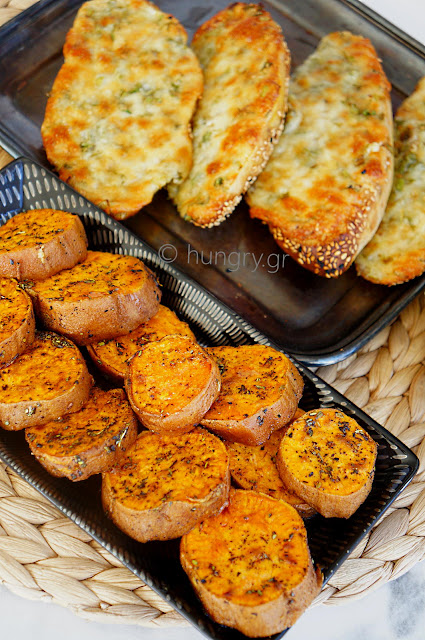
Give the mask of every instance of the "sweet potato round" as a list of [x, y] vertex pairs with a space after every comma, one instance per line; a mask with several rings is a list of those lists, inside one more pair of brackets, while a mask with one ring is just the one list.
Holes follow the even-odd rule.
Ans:
[[289, 427], [280, 444], [277, 459], [279, 473], [284, 483], [292, 490], [325, 517], [334, 517], [349, 518], [365, 500], [372, 487], [377, 449], [376, 443], [370, 436], [356, 421], [339, 410], [330, 408], [309, 411], [297, 420]]
[[270, 347], [259, 345], [249, 345], [237, 347], [217, 347], [208, 349], [208, 353], [217, 360], [222, 378], [222, 387], [217, 399], [202, 419], [201, 424], [227, 440], [250, 445], [262, 444], [269, 438], [271, 433], [287, 424], [296, 411], [303, 389], [303, 380], [295, 366], [284, 354]]
[[7, 367], [0, 369], [0, 426], [7, 430], [17, 430], [47, 423], [69, 413], [77, 411], [88, 401], [92, 380], [83, 357], [78, 349], [70, 340], [52, 333], [38, 332], [30, 348], [18, 357]]
[[174, 312], [160, 304], [157, 314], [128, 334], [117, 339], [97, 342], [88, 346], [88, 352], [97, 367], [105, 374], [117, 382], [123, 382], [127, 374], [128, 360], [147, 343], [159, 340], [169, 335], [185, 335], [195, 341], [195, 337], [188, 325], [180, 320]]
[[177, 335], [166, 337], [159, 341], [146, 344], [129, 362], [128, 375], [125, 382], [125, 386], [131, 405], [141, 421], [148, 428], [159, 433], [183, 432], [193, 428], [207, 411], [217, 397], [220, 389], [220, 375], [216, 362], [196, 343], [186, 336]]
[[33, 299], [36, 313], [41, 319], [46, 327], [73, 339], [78, 345], [113, 338], [126, 334], [151, 318], [159, 309], [160, 289], [154, 275], [139, 259], [131, 256], [89, 251], [85, 261], [71, 269], [63, 271], [42, 282], [33, 283], [27, 290]]
[[33, 342], [35, 335], [35, 321], [32, 303], [30, 297], [18, 286], [18, 282], [14, 279], [0, 277], [0, 367], [6, 366], [18, 355], [24, 352]]
[[87, 252], [87, 240], [83, 224], [78, 216], [67, 212], [49, 209], [33, 210], [18, 214], [5, 223], [0, 229], [0, 274], [9, 277], [13, 277], [19, 280], [42, 280], [51, 276], [64, 269], [68, 269], [86, 258]]
[[116, 467], [103, 475], [102, 490], [102, 499], [105, 510], [118, 527], [133, 538], [141, 542], [152, 540], [167, 540], [181, 536], [202, 520], [218, 513], [227, 503], [230, 481], [227, 452], [222, 442], [212, 434], [199, 427], [188, 433], [175, 435], [158, 434], [148, 431], [142, 432]]
[[216, 622], [235, 628], [250, 637], [260, 637], [278, 633], [292, 625], [320, 591], [322, 579], [314, 570], [307, 542], [307, 535], [302, 519], [293, 507], [284, 502], [254, 491], [231, 490], [228, 505], [220, 514], [202, 522], [182, 538], [180, 550], [181, 563], [206, 609]]
[[116, 463], [137, 437], [137, 420], [122, 389], [104, 391], [98, 388], [94, 388], [87, 403], [79, 411], [65, 416], [42, 426], [28, 428], [25, 433], [26, 439], [34, 456], [53, 476], [66, 477], [73, 481], [85, 480], [89, 476], [107, 471]]

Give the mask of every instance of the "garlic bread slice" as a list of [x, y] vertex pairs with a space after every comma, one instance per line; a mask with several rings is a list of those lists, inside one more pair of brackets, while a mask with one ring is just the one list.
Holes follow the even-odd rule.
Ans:
[[357, 258], [356, 263], [357, 273], [364, 278], [378, 284], [391, 285], [400, 284], [422, 274], [425, 270], [425, 77], [418, 84], [414, 92], [400, 106], [395, 117], [395, 173], [393, 187], [384, 217], [375, 235]]
[[375, 232], [382, 218], [389, 195], [393, 176], [392, 133], [392, 112], [389, 83], [370, 40], [345, 32], [337, 32], [323, 37], [316, 51], [296, 70], [290, 82], [288, 115], [284, 131], [265, 169], [247, 195], [251, 216], [266, 222], [279, 246], [302, 266], [321, 276], [337, 277], [347, 269]]
[[245, 4], [240, 2], [231, 5], [206, 22], [195, 33], [192, 46], [200, 61], [204, 72], [204, 91], [195, 114], [193, 126], [193, 168], [182, 185], [169, 187], [169, 192], [182, 217], [201, 227], [210, 227], [221, 223], [233, 210], [246, 190], [263, 168], [282, 130], [286, 105], [290, 60], [290, 55], [280, 28], [260, 4]]
[[154, 194], [169, 182], [182, 180], [190, 170], [192, 158], [192, 144], [190, 136], [190, 123], [196, 102], [202, 90], [202, 73], [195, 55], [187, 45], [187, 33], [175, 18], [162, 12], [153, 4], [144, 0], [92, 0], [83, 4], [67, 37], [64, 49], [64, 61], [51, 90], [42, 127], [42, 137], [48, 159], [58, 169], [60, 177], [97, 205], [120, 220], [134, 214], [151, 201]]

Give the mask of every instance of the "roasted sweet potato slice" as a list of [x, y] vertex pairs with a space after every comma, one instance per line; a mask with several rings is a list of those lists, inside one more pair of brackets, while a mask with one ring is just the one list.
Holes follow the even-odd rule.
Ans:
[[137, 437], [137, 420], [122, 389], [104, 391], [98, 388], [94, 388], [87, 403], [77, 412], [65, 416], [42, 426], [27, 428], [25, 436], [32, 452], [40, 463], [54, 476], [65, 477], [73, 481], [83, 480], [92, 475], [107, 471], [115, 464]]
[[18, 355], [24, 351], [32, 344], [35, 334], [35, 321], [31, 299], [18, 285], [16, 280], [8, 278], [4, 278], [0, 276], [0, 367], [7, 365]]
[[70, 340], [52, 333], [38, 332], [30, 348], [17, 358], [8, 366], [0, 370], [0, 425], [7, 430], [18, 430], [28, 427], [44, 424], [69, 413], [77, 411], [88, 401], [92, 380], [83, 357], [77, 347]]
[[79, 345], [124, 335], [152, 317], [158, 310], [160, 298], [159, 286], [152, 272], [136, 257], [89, 251], [86, 261], [41, 282], [29, 283], [28, 291], [33, 298], [35, 310], [47, 328], [72, 338]]
[[42, 280], [51, 276], [64, 269], [68, 269], [86, 258], [87, 252], [87, 240], [84, 228], [79, 217], [70, 213], [51, 209], [25, 211], [13, 217], [0, 228], [0, 274], [9, 277], [13, 277], [19, 280]]
[[330, 408], [309, 411], [297, 420], [289, 427], [280, 444], [277, 459], [279, 473], [284, 483], [292, 490], [325, 517], [350, 517], [366, 499], [372, 487], [377, 449], [376, 443], [370, 436], [356, 421], [339, 410]]
[[130, 361], [128, 373], [125, 384], [130, 403], [143, 424], [153, 431], [164, 433], [175, 431], [182, 432], [187, 431], [197, 424], [217, 397], [220, 389], [220, 376], [217, 364], [197, 343], [185, 336], [167, 336], [159, 341], [146, 344]]
[[122, 382], [127, 374], [128, 360], [147, 343], [159, 340], [168, 335], [185, 335], [195, 341], [195, 337], [187, 324], [179, 319], [174, 312], [161, 304], [157, 313], [147, 322], [140, 325], [133, 331], [126, 335], [114, 340], [101, 341], [88, 346], [88, 352], [95, 363], [101, 371], [118, 382]]
[[142, 432], [116, 467], [103, 475], [102, 498], [105, 510], [119, 528], [133, 538], [141, 542], [152, 540], [166, 540], [181, 536], [207, 517], [217, 514], [227, 503], [230, 481], [227, 452], [223, 444], [216, 436], [201, 428], [197, 428], [188, 433], [173, 435], [156, 434], [149, 431]]
[[250, 445], [262, 444], [269, 438], [271, 433], [287, 424], [294, 414], [303, 390], [303, 380], [293, 363], [283, 354], [270, 347], [259, 345], [249, 345], [238, 347], [217, 347], [208, 349], [208, 353], [217, 360], [222, 378], [222, 387], [219, 396], [201, 421], [202, 424], [227, 440]]
[[[315, 514], [314, 509], [286, 487], [280, 477], [276, 465], [276, 457], [281, 440], [287, 428], [287, 425], [271, 434], [270, 438], [262, 445], [246, 445], [239, 443], [225, 442], [229, 457], [230, 470], [233, 480], [242, 488], [262, 492], [272, 497], [286, 501], [295, 508], [302, 517], [309, 517]], [[296, 417], [303, 415], [303, 411], [297, 409]]]
[[249, 637], [267, 636], [279, 632], [292, 625], [319, 592], [322, 580], [319, 573], [315, 573], [309, 551], [305, 527], [299, 514], [287, 503], [253, 491], [231, 490], [229, 505], [218, 515], [205, 520], [181, 539], [181, 562], [204, 606], [215, 621], [237, 629]]

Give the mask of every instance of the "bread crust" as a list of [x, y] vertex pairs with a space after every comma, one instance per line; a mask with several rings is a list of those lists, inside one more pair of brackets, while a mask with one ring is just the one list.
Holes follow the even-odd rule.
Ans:
[[147, 344], [131, 358], [125, 385], [126, 392], [133, 409], [144, 426], [151, 430], [159, 433], [178, 432], [183, 433], [192, 429], [202, 418], [219, 394], [221, 384], [221, 380], [217, 363], [200, 346], [186, 336], [176, 335], [166, 337], [159, 341]]
[[56, 334], [45, 332], [38, 332], [33, 343], [29, 349], [13, 361], [11, 365], [0, 370], [0, 426], [7, 430], [18, 430], [47, 423], [69, 413], [78, 411], [88, 400], [92, 381], [84, 360], [77, 347], [69, 340]]
[[19, 286], [17, 280], [0, 277], [0, 368], [10, 364], [14, 358], [24, 352], [33, 343], [35, 335], [35, 321], [31, 299]]
[[234, 3], [203, 24], [196, 32], [192, 44], [203, 68], [205, 80], [204, 92], [194, 117], [193, 131], [194, 147], [193, 166], [187, 179], [179, 186], [169, 188], [170, 194], [183, 218], [198, 226], [209, 227], [220, 224], [233, 210], [241, 199], [242, 195], [263, 169], [283, 129], [283, 119], [286, 111], [290, 55], [280, 28], [260, 4]]
[[296, 71], [290, 82], [288, 116], [284, 132], [265, 169], [247, 195], [251, 216], [262, 220], [267, 224], [277, 243], [283, 250], [305, 268], [327, 278], [340, 276], [350, 265], [375, 232], [382, 218], [389, 195], [393, 178], [392, 134], [392, 113], [389, 84], [375, 51], [368, 39], [345, 32], [336, 32], [323, 38], [318, 48]]
[[260, 445], [268, 439], [272, 432], [282, 427], [290, 421], [296, 410], [301, 397], [304, 384], [301, 376], [293, 363], [283, 354], [269, 347], [258, 345], [236, 347], [215, 347], [207, 350], [217, 361], [221, 371], [222, 385], [220, 394], [211, 408], [200, 420], [201, 424], [227, 440], [248, 445]]
[[58, 210], [42, 209], [25, 211], [13, 217], [0, 228], [0, 274], [20, 280], [43, 280], [55, 274], [64, 269], [69, 269], [86, 258], [87, 252], [87, 238], [81, 219], [76, 215]]
[[249, 637], [261, 637], [280, 632], [294, 623], [320, 591], [322, 580], [320, 573], [314, 570], [307, 543], [307, 536], [302, 520], [293, 507], [284, 502], [253, 491], [231, 490], [229, 505], [222, 513], [196, 527], [182, 538], [180, 549], [181, 564], [207, 611], [216, 622], [235, 628]]
[[45, 425], [26, 429], [26, 439], [33, 454], [52, 476], [65, 477], [72, 481], [82, 481], [93, 475], [107, 471], [116, 463], [137, 437], [138, 422], [128, 403], [124, 391], [120, 389], [105, 391], [98, 388], [94, 388], [86, 404], [77, 412], [67, 415]]
[[72, 269], [64, 271], [42, 282], [34, 283], [26, 287], [33, 300], [35, 311], [47, 328], [69, 337], [80, 345], [124, 335], [152, 317], [158, 311], [161, 294], [159, 286], [153, 273], [136, 257], [89, 251], [86, 260]]
[[[103, 475], [102, 488], [102, 500], [105, 511], [118, 527], [131, 537], [141, 542], [177, 538], [191, 530], [196, 524], [222, 510], [227, 503], [230, 484], [227, 452], [219, 439], [202, 429], [198, 428], [189, 433], [168, 435], [143, 431], [118, 466]], [[139, 484], [145, 478], [142, 492]], [[135, 482], [139, 487], [131, 488]]]
[[349, 518], [365, 500], [372, 488], [377, 450], [377, 445], [365, 430], [352, 418], [337, 409], [317, 409], [306, 413], [289, 427], [280, 444], [277, 459], [277, 466], [283, 482], [326, 518], [331, 517]]

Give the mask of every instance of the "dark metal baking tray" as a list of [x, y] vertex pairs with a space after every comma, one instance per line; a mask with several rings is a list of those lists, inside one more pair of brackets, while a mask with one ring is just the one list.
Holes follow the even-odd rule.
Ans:
[[[34, 208], [51, 208], [69, 210], [81, 216], [92, 248], [117, 253], [127, 253], [141, 258], [156, 274], [162, 286], [164, 304], [176, 311], [191, 327], [203, 345], [234, 345], [258, 343], [275, 345], [251, 325], [219, 301], [201, 286], [171, 265], [164, 263], [153, 249], [120, 224], [114, 221], [42, 167], [30, 160], [17, 160], [0, 172], [0, 225], [19, 211]], [[137, 543], [118, 530], [104, 515], [101, 506], [99, 477], [93, 477], [81, 484], [50, 476], [31, 455], [22, 432], [8, 432], [0, 429], [0, 458], [56, 505], [64, 513], [104, 546], [126, 566], [168, 601], [201, 631], [213, 640], [242, 640], [242, 634], [214, 623], [204, 611], [179, 563], [179, 541]], [[326, 582], [414, 476], [419, 464], [415, 455], [401, 442], [301, 364], [296, 363], [304, 377], [305, 387], [301, 405], [306, 410], [320, 407], [338, 407], [358, 420], [378, 443], [378, 454], [375, 477], [371, 493], [355, 514], [349, 520], [329, 519], [316, 516], [307, 523], [309, 543], [313, 559], [321, 567]]]
[[[209, 230], [199, 229], [180, 219], [162, 191], [147, 208], [127, 222], [127, 226], [157, 249], [166, 245], [165, 255], [221, 299], [283, 347], [306, 363], [323, 364], [337, 361], [356, 351], [379, 330], [392, 321], [425, 285], [425, 276], [406, 284], [391, 288], [371, 284], [357, 276], [353, 267], [339, 279], [327, 280], [306, 271], [285, 255], [276, 245], [266, 227], [257, 220], [251, 220], [243, 203], [221, 227]], [[0, 141], [13, 156], [26, 155], [49, 167], [41, 143], [40, 130], [48, 92], [62, 61], [61, 48], [81, 0], [42, 0], [0, 29]], [[366, 14], [361, 3], [341, 0], [270, 0], [263, 3], [281, 25], [291, 51], [294, 68], [312, 52], [321, 36], [334, 30], [348, 29], [369, 37], [377, 48], [393, 88], [393, 101], [395, 108], [413, 88], [419, 77], [425, 74], [425, 49], [369, 10]], [[198, 25], [228, 4], [231, 0], [156, 0], [160, 8], [175, 14], [187, 28], [190, 37]]]

